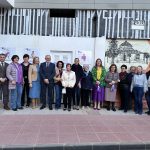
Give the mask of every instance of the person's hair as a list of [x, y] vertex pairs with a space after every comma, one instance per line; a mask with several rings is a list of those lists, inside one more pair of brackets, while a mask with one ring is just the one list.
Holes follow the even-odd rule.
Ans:
[[123, 68], [127, 69], [127, 67], [124, 63], [121, 67], [121, 68], [125, 67]]
[[19, 60], [19, 56], [17, 55], [13, 55], [11, 59], [13, 62], [14, 60], [14, 59], [18, 58]]
[[66, 65], [66, 69], [69, 65], [71, 67], [73, 66], [69, 63], [67, 63]]
[[62, 62], [62, 68], [64, 68], [64, 62], [63, 61], [59, 61], [56, 63], [57, 69], [60, 62], [61, 64]]
[[101, 68], [102, 66], [102, 61], [100, 58], [96, 59], [95, 66], [96, 68], [97, 66], [97, 61], [100, 60], [101, 64]]
[[33, 64], [35, 64], [35, 60], [40, 58], [38, 57], [34, 57], [33, 60]]
[[23, 60], [25, 58], [29, 58], [29, 55], [28, 54], [24, 54], [23, 56]]
[[5, 57], [7, 56], [3, 53], [0, 53], [0, 56], [5, 56]]
[[117, 72], [117, 68], [116, 64], [111, 64], [110, 68], [109, 66], [109, 70], [111, 73], [111, 69], [114, 65], [115, 67], [115, 72]]
[[143, 67], [139, 65], [138, 67], [137, 65], [137, 69], [139, 66], [142, 70], [143, 68]]
[[133, 68], [137, 69], [136, 68], [135, 66], [131, 66], [130, 69], [131, 70]]

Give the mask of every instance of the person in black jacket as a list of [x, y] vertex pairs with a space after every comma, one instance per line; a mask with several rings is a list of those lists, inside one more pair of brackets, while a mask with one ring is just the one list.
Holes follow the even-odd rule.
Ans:
[[89, 102], [90, 95], [93, 85], [93, 81], [92, 74], [89, 70], [89, 65], [84, 65], [83, 68], [84, 73], [83, 77], [81, 81], [81, 105], [84, 110], [84, 107], [88, 107], [90, 105]]
[[[136, 67], [135, 66], [131, 66], [130, 69], [130, 74], [129, 72], [127, 78], [129, 85], [130, 86], [131, 86], [132, 80], [133, 77], [136, 71]], [[132, 99], [134, 99], [134, 95], [133, 92], [130, 92], [129, 95], [129, 107], [128, 107], [130, 111], [132, 108]]]
[[148, 82], [148, 90], [145, 95], [146, 101], [147, 101], [148, 111], [146, 112], [145, 113], [149, 115], [150, 115], [150, 72], [149, 70], [146, 74]]
[[72, 71], [74, 71], [76, 76], [76, 83], [73, 89], [73, 106], [74, 104], [73, 109], [75, 109], [79, 110], [80, 98], [80, 93], [81, 83], [80, 82], [83, 76], [83, 71], [82, 67], [79, 63], [79, 58], [75, 58], [74, 63], [72, 66]]
[[129, 106], [129, 102], [130, 88], [130, 84], [128, 80], [128, 73], [126, 72], [127, 68], [127, 67], [126, 65], [122, 65], [121, 68], [121, 72], [119, 74], [120, 81], [119, 84], [119, 88], [121, 104], [120, 110], [124, 110], [124, 112], [127, 112]]
[[22, 95], [21, 100], [21, 106], [23, 107], [25, 103], [25, 97], [27, 97], [26, 107], [29, 107], [31, 100], [29, 97], [29, 84], [28, 75], [29, 67], [31, 64], [29, 62], [29, 55], [28, 54], [24, 54], [23, 59], [24, 61], [21, 63], [23, 71], [23, 76], [24, 82]]

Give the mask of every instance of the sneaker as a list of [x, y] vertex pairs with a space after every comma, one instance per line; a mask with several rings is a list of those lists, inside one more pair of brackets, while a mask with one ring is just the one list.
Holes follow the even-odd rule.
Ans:
[[64, 111], [66, 111], [66, 108], [63, 108]]
[[17, 108], [11, 110], [16, 111], [17, 111]]
[[24, 108], [22, 107], [18, 107], [18, 109], [22, 110]]
[[74, 111], [76, 108], [75, 104], [73, 107]]
[[115, 112], [117, 110], [115, 108], [111, 108], [113, 109], [111, 110]]
[[82, 107], [83, 111], [85, 108], [83, 105]]

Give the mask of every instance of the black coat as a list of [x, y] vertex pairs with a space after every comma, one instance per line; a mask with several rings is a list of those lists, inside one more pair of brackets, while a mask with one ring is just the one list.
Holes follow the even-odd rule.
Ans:
[[81, 88], [84, 89], [92, 89], [93, 85], [93, 81], [92, 74], [90, 71], [87, 76], [84, 72], [84, 75], [81, 81]]
[[83, 70], [81, 65], [77, 65], [73, 64], [72, 67], [72, 71], [74, 71], [76, 76], [76, 86], [77, 86], [79, 82], [82, 78], [84, 75]]

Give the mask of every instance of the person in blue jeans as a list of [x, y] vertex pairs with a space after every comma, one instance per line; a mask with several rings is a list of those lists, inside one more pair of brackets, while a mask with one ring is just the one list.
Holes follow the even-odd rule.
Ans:
[[55, 108], [56, 110], [61, 108], [61, 104], [62, 94], [62, 82], [61, 84], [62, 79], [61, 79], [63, 71], [64, 65], [65, 64], [61, 61], [58, 61], [56, 65], [56, 73], [54, 78], [55, 84], [55, 95], [56, 93], [55, 98], [56, 96], [55, 103]]
[[6, 71], [6, 75], [9, 80], [9, 84], [10, 96], [11, 108], [13, 111], [17, 111], [17, 109], [23, 109], [23, 107], [21, 107], [21, 99], [23, 84], [23, 74], [22, 65], [18, 63], [19, 59], [19, 56], [17, 55], [13, 55], [11, 59], [12, 61], [13, 62], [9, 64]]
[[141, 115], [143, 112], [143, 107], [142, 100], [144, 93], [146, 93], [148, 90], [148, 85], [147, 81], [146, 74], [143, 73], [143, 71], [142, 66], [138, 66], [137, 68], [137, 72], [138, 73], [134, 74], [131, 85], [131, 92], [133, 91], [135, 101], [134, 102], [134, 107], [135, 113]]

